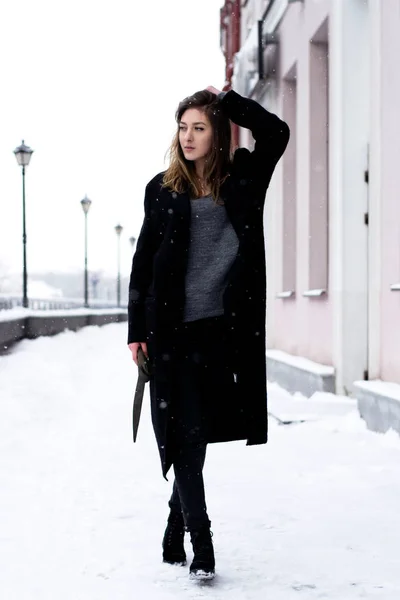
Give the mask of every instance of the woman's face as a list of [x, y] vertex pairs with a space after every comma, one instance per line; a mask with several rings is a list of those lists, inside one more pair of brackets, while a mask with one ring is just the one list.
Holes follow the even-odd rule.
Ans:
[[196, 161], [200, 159], [204, 159], [209, 153], [212, 147], [213, 135], [213, 128], [208, 118], [204, 112], [196, 108], [189, 108], [182, 116], [179, 126], [179, 141], [184, 155], [187, 160]]

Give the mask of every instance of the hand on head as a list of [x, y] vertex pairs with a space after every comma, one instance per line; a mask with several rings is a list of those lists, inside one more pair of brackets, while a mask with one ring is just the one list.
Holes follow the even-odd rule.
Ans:
[[208, 86], [206, 89], [206, 90], [211, 92], [217, 95], [221, 93], [221, 90], [219, 90], [216, 88], [212, 86]]

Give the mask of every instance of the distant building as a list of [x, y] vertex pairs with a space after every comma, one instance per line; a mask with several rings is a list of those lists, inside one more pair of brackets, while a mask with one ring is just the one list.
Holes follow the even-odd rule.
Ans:
[[[265, 210], [265, 226], [268, 267], [268, 367], [270, 376], [290, 389], [299, 389], [309, 395], [316, 389], [326, 389], [357, 396], [361, 412], [371, 427], [384, 431], [390, 424], [400, 432], [400, 187], [398, 179], [400, 160], [400, 71], [398, 67], [400, 52], [400, 0], [241, 0], [240, 5], [240, 49], [233, 59], [232, 87], [243, 94], [254, 98], [287, 121], [291, 129], [291, 139], [287, 150], [274, 175]], [[240, 143], [251, 147], [252, 139], [246, 131], [240, 131]]]

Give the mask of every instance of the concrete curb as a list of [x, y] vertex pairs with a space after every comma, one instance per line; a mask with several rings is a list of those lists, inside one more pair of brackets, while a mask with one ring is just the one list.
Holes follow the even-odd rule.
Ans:
[[71, 314], [60, 315], [59, 312], [52, 315], [49, 310], [47, 315], [40, 314], [40, 316], [30, 315], [24, 318], [7, 321], [0, 321], [0, 354], [8, 351], [12, 345], [24, 339], [34, 339], [43, 336], [52, 336], [67, 330], [76, 331], [87, 326], [102, 326], [107, 324], [127, 321], [127, 313], [123, 312], [97, 313], [95, 312], [81, 315]]

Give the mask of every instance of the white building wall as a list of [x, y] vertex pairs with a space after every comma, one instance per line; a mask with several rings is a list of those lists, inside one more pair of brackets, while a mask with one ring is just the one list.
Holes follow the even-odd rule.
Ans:
[[364, 172], [367, 167], [367, 154], [369, 138], [369, 115], [368, 4], [363, 0], [349, 0], [332, 4], [330, 35], [331, 77], [330, 120], [331, 125], [330, 146], [330, 213], [331, 230], [330, 263], [332, 271], [333, 319], [333, 360], [336, 370], [336, 383], [339, 392], [351, 392], [355, 380], [363, 379], [368, 366], [368, 288], [367, 239], [368, 229], [364, 221], [364, 215], [368, 210], [368, 190], [364, 178]]
[[382, 103], [381, 99], [382, 91], [382, 78], [381, 69], [382, 53], [381, 48], [382, 42], [381, 37], [381, 0], [369, 0], [369, 62], [371, 75], [370, 80], [370, 104], [369, 127], [370, 131], [369, 150], [369, 213], [368, 258], [369, 267], [368, 282], [368, 368], [370, 379], [380, 378], [381, 324], [381, 312], [380, 308], [381, 302], [381, 140], [382, 122], [381, 117]]

